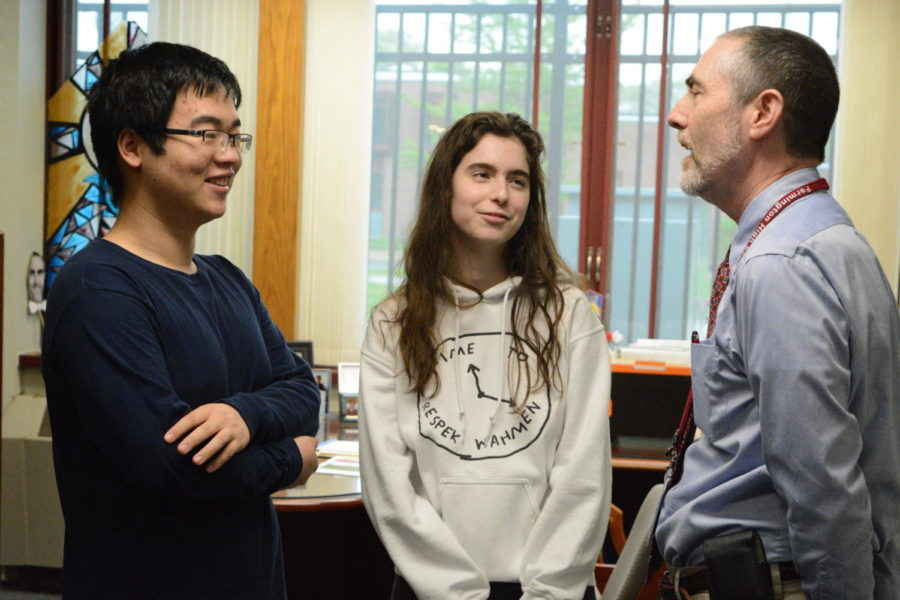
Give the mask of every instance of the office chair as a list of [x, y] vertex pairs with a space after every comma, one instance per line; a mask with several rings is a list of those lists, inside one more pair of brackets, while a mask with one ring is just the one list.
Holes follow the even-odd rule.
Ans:
[[639, 596], [647, 578], [650, 536], [664, 488], [661, 483], [655, 485], [649, 490], [642, 503], [616, 563], [601, 595], [603, 600], [635, 600]]

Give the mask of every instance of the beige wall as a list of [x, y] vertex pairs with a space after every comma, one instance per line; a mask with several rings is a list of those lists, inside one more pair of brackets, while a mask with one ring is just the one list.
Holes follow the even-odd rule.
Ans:
[[[242, 130], [252, 134], [256, 132], [257, 81], [256, 77], [259, 5], [257, 0], [149, 0], [149, 36], [152, 41], [164, 41], [192, 45], [223, 60], [237, 77], [242, 91], [242, 103], [238, 111], [242, 124]], [[220, 254], [225, 256], [245, 272], [249, 278], [252, 274], [255, 154], [253, 150], [245, 157], [227, 200], [228, 204], [225, 216], [200, 228], [197, 235], [196, 252], [203, 254]]]
[[0, 4], [0, 97], [0, 113], [4, 118], [2, 146], [4, 150], [0, 169], [0, 230], [5, 231], [3, 331], [3, 388], [0, 396], [4, 410], [18, 390], [17, 358], [20, 353], [40, 349], [40, 327], [37, 315], [28, 315], [25, 285], [28, 258], [33, 251], [41, 252], [43, 232], [44, 195], [45, 55], [46, 3], [29, 0], [2, 0]]
[[307, 0], [306, 65], [302, 202], [300, 241], [300, 277], [298, 282], [297, 339], [314, 339], [314, 357], [319, 364], [335, 364], [340, 361], [357, 362], [367, 316], [365, 312], [367, 240], [372, 132], [372, 83], [374, 64], [374, 5], [372, 0]]
[[900, 95], [900, 70], [897, 65], [900, 48], [900, 2], [893, 0], [844, 0], [841, 59], [839, 67], [842, 95], [837, 127], [835, 195], [851, 216], [856, 226], [867, 238], [878, 256], [896, 295], [898, 291], [900, 264], [900, 120], [897, 116], [898, 99]]

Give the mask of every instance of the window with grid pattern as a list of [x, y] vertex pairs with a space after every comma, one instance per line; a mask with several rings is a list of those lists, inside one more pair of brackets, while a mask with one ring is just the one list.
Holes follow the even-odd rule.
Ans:
[[[837, 60], [840, 14], [840, 0], [744, 1], [622, 0], [619, 4], [617, 79], [608, 89], [615, 90], [615, 130], [612, 171], [600, 178], [608, 194], [582, 193], [581, 171], [583, 100], [585, 82], [588, 0], [543, 2], [538, 127], [547, 142], [548, 201], [552, 228], [561, 253], [572, 267], [579, 267], [579, 248], [602, 248], [607, 271], [604, 320], [610, 330], [620, 330], [628, 342], [643, 337], [685, 338], [705, 322], [712, 276], [734, 229], [734, 224], [701, 199], [684, 196], [678, 185], [682, 152], [673, 130], [660, 123], [660, 105], [664, 116], [684, 93], [684, 79], [717, 34], [752, 23], [794, 29], [815, 38]], [[443, 130], [456, 119], [473, 110], [496, 109], [531, 116], [536, 2], [377, 4], [374, 96], [375, 100], [367, 302], [370, 308], [403, 281], [399, 267], [405, 235], [417, 207], [417, 189], [430, 152]], [[579, 240], [580, 216], [591, 203], [608, 203], [610, 227], [599, 240]], [[830, 141], [822, 174], [830, 178], [834, 148]], [[668, 47], [663, 48], [664, 11], [668, 13]], [[660, 229], [654, 233], [658, 202]]]
[[[532, 120], [537, 4], [521, 1], [470, 3], [377, 4], [372, 167], [367, 305], [372, 307], [403, 280], [399, 268], [405, 239], [418, 203], [417, 191], [430, 153], [443, 131], [459, 117], [477, 110], [512, 111]], [[548, 181], [551, 227], [564, 258], [575, 268], [577, 264], [580, 189], [582, 108], [587, 0], [559, 0], [542, 4], [538, 126], [547, 147], [544, 168]]]

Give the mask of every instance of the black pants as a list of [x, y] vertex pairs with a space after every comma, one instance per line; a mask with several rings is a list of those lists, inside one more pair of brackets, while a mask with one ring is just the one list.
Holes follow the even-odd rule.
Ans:
[[[521, 585], [517, 583], [497, 582], [491, 582], [489, 600], [520, 600], [522, 593]], [[390, 600], [417, 600], [417, 597], [406, 581], [398, 575], [395, 577]], [[595, 596], [593, 587], [587, 587], [582, 600], [594, 600]]]

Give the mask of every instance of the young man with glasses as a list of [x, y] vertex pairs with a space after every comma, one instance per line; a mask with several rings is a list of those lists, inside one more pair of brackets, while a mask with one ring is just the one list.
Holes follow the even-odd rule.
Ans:
[[270, 493], [305, 482], [316, 466], [315, 444], [319, 391], [308, 364], [290, 351], [250, 281], [224, 257], [194, 255], [196, 229], [225, 213], [227, 195], [253, 137], [239, 130], [240, 85], [224, 63], [192, 47], [157, 43], [127, 51], [108, 65], [89, 95], [89, 114], [99, 169], [109, 182], [120, 215], [109, 233], [71, 258], [60, 273], [50, 293], [43, 349], [43, 366], [54, 441], [54, 461], [65, 522], [64, 591], [65, 599], [286, 599], [279, 532]]

